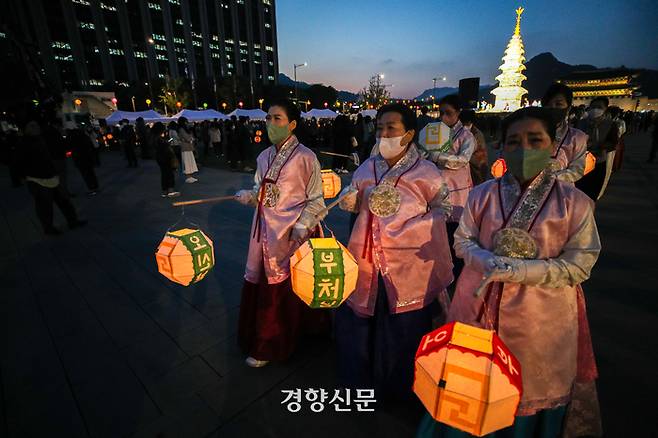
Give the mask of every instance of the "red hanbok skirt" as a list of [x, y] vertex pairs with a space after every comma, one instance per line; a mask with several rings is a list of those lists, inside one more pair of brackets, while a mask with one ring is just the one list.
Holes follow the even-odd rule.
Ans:
[[331, 328], [331, 317], [329, 311], [324, 309], [312, 309], [293, 293], [290, 278], [278, 284], [268, 284], [264, 274], [257, 285], [245, 280], [243, 287], [240, 310], [238, 339], [240, 346], [245, 354], [259, 360], [274, 360], [279, 361], [287, 359], [294, 351], [300, 338], [304, 335], [329, 335]]

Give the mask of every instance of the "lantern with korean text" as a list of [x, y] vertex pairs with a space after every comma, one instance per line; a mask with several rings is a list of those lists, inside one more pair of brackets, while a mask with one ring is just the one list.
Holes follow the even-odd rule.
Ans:
[[436, 329], [423, 337], [416, 355], [414, 384], [413, 389], [433, 418], [438, 421], [476, 436], [482, 436], [513, 424], [522, 393], [521, 371], [520, 364], [499, 338], [495, 332], [456, 322], [452, 322]]
[[433, 122], [428, 124], [420, 130], [418, 142], [422, 148], [424, 148], [428, 153], [435, 152], [447, 152], [451, 146], [451, 128], [443, 122]]
[[586, 154], [585, 161], [584, 176], [593, 170], [594, 170], [596, 163], [596, 159], [594, 155], [590, 152], [588, 151]]
[[333, 198], [339, 194], [341, 189], [341, 179], [333, 170], [328, 169], [321, 171], [323, 190], [323, 195], [325, 199]]
[[506, 173], [507, 169], [506, 163], [504, 159], [503, 158], [499, 158], [492, 164], [491, 169], [491, 173], [494, 178], [500, 178]]
[[355, 289], [358, 273], [358, 266], [355, 259], [347, 249], [334, 238], [330, 238], [311, 238], [298, 248], [290, 259], [292, 288], [295, 293], [308, 305], [312, 308], [335, 308], [344, 302]]
[[212, 241], [201, 230], [184, 228], [174, 231], [170, 231], [166, 233], [156, 252], [156, 259], [159, 272], [172, 281], [185, 286], [198, 282], [204, 278], [214, 265], [214, 249]]

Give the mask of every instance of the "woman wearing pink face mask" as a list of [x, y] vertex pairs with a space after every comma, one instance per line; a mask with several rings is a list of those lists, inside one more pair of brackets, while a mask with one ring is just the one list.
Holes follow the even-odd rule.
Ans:
[[381, 108], [377, 115], [377, 153], [366, 161], [355, 171], [351, 185], [343, 193], [353, 192], [340, 203], [342, 209], [358, 214], [348, 246], [360, 266], [356, 290], [337, 312], [335, 321], [339, 363], [339, 378], [346, 387], [375, 388], [378, 400], [390, 395], [410, 397], [415, 352], [422, 336], [431, 330], [434, 305], [438, 296], [446, 297], [445, 288], [452, 282], [451, 263], [445, 224], [447, 190], [440, 171], [430, 162], [421, 158], [414, 142], [416, 118], [410, 108], [392, 103]]

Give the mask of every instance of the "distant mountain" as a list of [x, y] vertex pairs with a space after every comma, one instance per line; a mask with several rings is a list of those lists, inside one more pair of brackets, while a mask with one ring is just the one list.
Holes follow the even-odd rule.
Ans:
[[348, 91], [338, 91], [338, 100], [342, 102], [357, 102], [359, 99], [359, 95]]
[[[295, 82], [294, 80], [283, 73], [279, 73], [278, 77], [278, 81], [279, 85], [294, 87], [295, 86]], [[310, 88], [310, 84], [301, 81], [297, 81], [297, 87], [300, 89]]]
[[525, 74], [527, 79], [522, 86], [528, 90], [529, 100], [541, 99], [543, 95], [550, 85], [558, 79], [571, 73], [577, 71], [585, 71], [596, 70], [597, 67], [590, 65], [572, 65], [561, 62], [551, 52], [547, 52], [537, 55], [525, 63], [526, 67]]
[[[354, 102], [360, 100], [357, 94], [348, 91], [344, 91], [338, 90], [338, 100], [343, 101], [350, 102]], [[279, 73], [278, 77], [278, 81], [279, 85], [293, 87], [295, 86], [295, 81], [283, 73]], [[312, 85], [305, 82], [297, 81], [297, 85], [299, 89], [305, 89], [310, 87]]]
[[[416, 100], [420, 100], [428, 98], [431, 96], [433, 96], [436, 102], [443, 97], [452, 94], [457, 94], [459, 91], [458, 87], [436, 87], [438, 88], [428, 89], [415, 98]], [[479, 97], [486, 97], [489, 93], [495, 86], [493, 85], [481, 85], [479, 88]]]

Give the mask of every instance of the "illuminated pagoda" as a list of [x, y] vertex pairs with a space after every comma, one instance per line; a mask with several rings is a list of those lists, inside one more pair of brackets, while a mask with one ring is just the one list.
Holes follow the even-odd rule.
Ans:
[[526, 68], [524, 64], [525, 59], [524, 52], [524, 47], [520, 32], [520, 25], [521, 15], [524, 11], [524, 8], [520, 7], [516, 9], [516, 24], [514, 33], [508, 44], [503, 59], [503, 63], [500, 67], [501, 73], [495, 78], [499, 82], [499, 86], [490, 92], [496, 96], [493, 111], [514, 111], [521, 107], [521, 101], [523, 96], [529, 92], [521, 86], [523, 81], [527, 79], [523, 72]]

